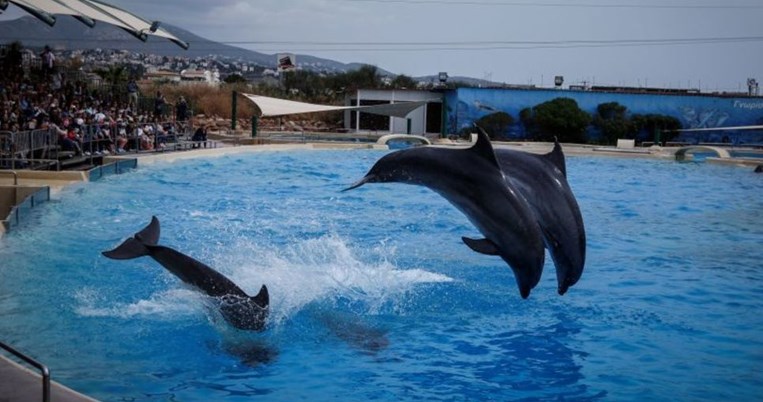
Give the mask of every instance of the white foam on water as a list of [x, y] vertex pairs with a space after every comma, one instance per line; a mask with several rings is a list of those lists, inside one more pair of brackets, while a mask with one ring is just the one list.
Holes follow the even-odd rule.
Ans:
[[175, 288], [155, 293], [148, 298], [129, 303], [113, 303], [105, 296], [92, 289], [83, 289], [74, 294], [79, 306], [74, 310], [78, 315], [89, 317], [115, 317], [119, 318], [150, 317], [161, 319], [172, 319], [181, 316], [188, 316], [196, 314], [203, 310], [204, 296], [192, 289], [184, 288]]
[[341, 298], [350, 302], [363, 303], [370, 314], [385, 303], [399, 299], [420, 284], [448, 282], [453, 280], [447, 276], [417, 268], [401, 269], [389, 260], [394, 254], [394, 247], [382, 245], [360, 253], [350, 248], [345, 240], [335, 235], [327, 235], [319, 238], [295, 241], [284, 247], [269, 247], [256, 244], [247, 239], [240, 239], [232, 248], [231, 252], [215, 257], [215, 266], [248, 293], [254, 295], [263, 283], [268, 286], [271, 303], [271, 320], [277, 323], [294, 315], [309, 303], [319, 300]]

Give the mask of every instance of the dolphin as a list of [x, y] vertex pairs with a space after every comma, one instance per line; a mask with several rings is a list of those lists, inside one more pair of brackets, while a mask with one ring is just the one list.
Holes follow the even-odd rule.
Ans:
[[758, 165], [754, 170], [755, 173], [763, 173], [763, 165]]
[[562, 295], [580, 279], [585, 264], [586, 238], [583, 220], [578, 204], [566, 179], [566, 168], [564, 155], [560, 144], [556, 140], [552, 152], [542, 155], [507, 149], [495, 149], [497, 159], [508, 181], [514, 184], [529, 203], [542, 230], [545, 244], [555, 264], [559, 294]]
[[541, 277], [545, 256], [543, 233], [532, 209], [516, 184], [505, 178], [487, 135], [481, 130], [474, 146], [466, 149], [450, 149], [434, 147], [421, 147], [397, 151], [386, 155], [376, 162], [364, 177], [343, 191], [353, 189], [368, 183], [396, 182], [425, 186], [441, 195], [465, 215], [470, 221], [486, 238], [481, 240], [462, 238], [469, 247], [480, 253], [499, 256], [513, 269], [521, 297], [526, 299]]
[[226, 277], [208, 266], [188, 256], [168, 247], [158, 245], [160, 230], [159, 220], [154, 215], [149, 225], [114, 249], [102, 252], [107, 258], [121, 260], [149, 256], [184, 282], [193, 286], [209, 296], [218, 298], [220, 302], [219, 308], [222, 315], [230, 324], [239, 329], [260, 331], [264, 329], [269, 310], [269, 294], [267, 288], [264, 284], [256, 296], [250, 297], [234, 283]]

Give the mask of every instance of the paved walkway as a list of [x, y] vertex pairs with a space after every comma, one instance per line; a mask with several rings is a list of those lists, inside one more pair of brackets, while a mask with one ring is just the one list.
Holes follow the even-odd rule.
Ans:
[[[0, 402], [16, 402], [39, 401], [43, 401], [42, 380], [41, 375], [32, 371], [9, 359], [4, 356], [0, 355]], [[78, 393], [58, 383], [51, 381], [50, 388], [50, 402], [94, 402], [96, 400]]]

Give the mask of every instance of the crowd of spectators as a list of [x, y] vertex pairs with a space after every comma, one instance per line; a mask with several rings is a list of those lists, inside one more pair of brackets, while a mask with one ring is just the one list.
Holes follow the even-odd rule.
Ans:
[[79, 154], [102, 154], [121, 153], [130, 150], [151, 150], [157, 147], [163, 147], [168, 138], [175, 135], [176, 125], [170, 122], [173, 117], [184, 122], [187, 118], [188, 106], [182, 98], [176, 116], [166, 113], [167, 106], [164, 98], [159, 92], [153, 110], [139, 110], [137, 100], [138, 88], [133, 80], [125, 84], [128, 96], [118, 97], [111, 91], [102, 91], [90, 88], [85, 82], [67, 79], [66, 74], [56, 70], [50, 57], [41, 74], [24, 74], [21, 70], [0, 75], [0, 133], [5, 132], [17, 133], [22, 131], [47, 130], [57, 133], [58, 145], [63, 149]]

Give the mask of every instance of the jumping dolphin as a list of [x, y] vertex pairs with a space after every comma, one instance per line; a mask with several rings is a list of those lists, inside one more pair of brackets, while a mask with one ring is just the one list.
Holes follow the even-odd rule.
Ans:
[[356, 188], [366, 183], [395, 182], [425, 186], [441, 195], [464, 214], [486, 238], [481, 240], [462, 238], [471, 249], [484, 254], [498, 255], [512, 268], [522, 297], [527, 298], [540, 279], [544, 263], [545, 254], [542, 230], [530, 206], [517, 185], [505, 178], [487, 135], [480, 131], [476, 144], [469, 149], [451, 149], [432, 147], [423, 147], [401, 150], [386, 155], [379, 160], [364, 177], [343, 191]]
[[553, 150], [549, 154], [540, 155], [505, 149], [495, 149], [496, 156], [507, 180], [515, 184], [532, 208], [543, 233], [545, 244], [551, 255], [556, 268], [558, 292], [561, 296], [580, 279], [585, 264], [586, 238], [582, 216], [576, 200], [566, 179], [566, 169], [563, 151], [557, 140]]
[[264, 329], [265, 323], [269, 310], [269, 296], [267, 288], [264, 284], [256, 296], [250, 297], [234, 283], [226, 277], [208, 266], [190, 257], [170, 248], [158, 245], [160, 230], [159, 220], [154, 215], [149, 225], [113, 250], [101, 253], [106, 257], [121, 260], [149, 256], [184, 282], [194, 286], [211, 297], [219, 298], [221, 314], [230, 324], [239, 329], [260, 331]]

